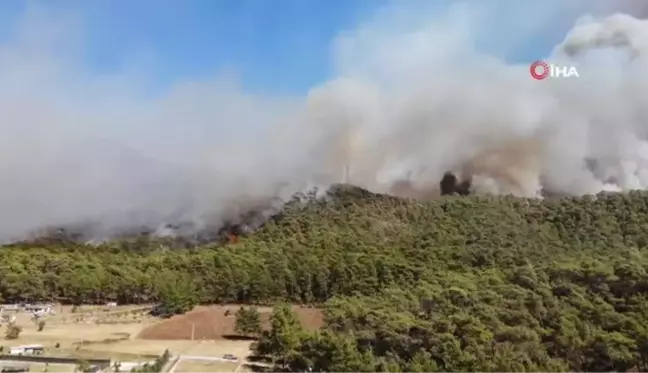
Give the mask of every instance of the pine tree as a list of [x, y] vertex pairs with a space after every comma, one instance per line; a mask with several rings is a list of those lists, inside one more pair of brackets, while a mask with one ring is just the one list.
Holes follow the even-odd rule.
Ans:
[[245, 336], [251, 336], [249, 335], [258, 336], [261, 332], [261, 321], [260, 314], [256, 307], [241, 307], [236, 314], [236, 324], [235, 328], [236, 332]]

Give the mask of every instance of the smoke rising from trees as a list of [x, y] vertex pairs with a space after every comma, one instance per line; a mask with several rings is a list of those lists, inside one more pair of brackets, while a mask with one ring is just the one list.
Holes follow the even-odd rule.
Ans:
[[[510, 193], [533, 198], [548, 193], [577, 195], [605, 190], [644, 189], [648, 184], [648, 54], [648, 26], [646, 6], [640, 1], [549, 1], [543, 9], [508, 1], [457, 3], [445, 9], [420, 9], [420, 2], [397, 2], [332, 42], [336, 75], [330, 81], [312, 88], [306, 98], [246, 94], [226, 73], [201, 81], [182, 81], [155, 97], [145, 94], [146, 68], [136, 65], [118, 75], [100, 76], [86, 72], [78, 62], [80, 26], [36, 7], [29, 10], [10, 41], [0, 42], [0, 172], [3, 182], [0, 197], [0, 239], [7, 240], [46, 226], [91, 222], [96, 238], [143, 226], [159, 228], [159, 234], [176, 234], [189, 221], [187, 232], [223, 223], [260, 208], [260, 222], [294, 192], [345, 181], [378, 192], [425, 198], [439, 195], [439, 182], [447, 170], [471, 182], [473, 192]], [[560, 31], [560, 24], [572, 26], [548, 56], [538, 55], [537, 59], [578, 66], [580, 79], [534, 81], [529, 77], [528, 64], [506, 62], [519, 49], [533, 50], [538, 36]]]

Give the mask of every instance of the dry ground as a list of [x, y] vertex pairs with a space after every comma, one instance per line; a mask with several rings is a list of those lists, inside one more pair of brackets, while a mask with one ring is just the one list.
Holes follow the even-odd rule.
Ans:
[[[176, 316], [143, 329], [137, 338], [155, 340], [192, 339], [192, 333], [195, 340], [205, 339], [212, 340], [235, 335], [236, 312], [240, 306], [236, 305], [228, 305], [224, 306], [206, 306], [198, 307], [193, 311], [184, 315]], [[319, 329], [323, 323], [323, 316], [320, 309], [294, 306], [294, 310], [303, 325], [308, 329]], [[272, 311], [271, 307], [260, 307], [259, 311], [264, 325], [267, 326]], [[229, 315], [225, 314], [229, 311]]]
[[[243, 359], [249, 355], [251, 341], [227, 339], [223, 337], [234, 333], [235, 314], [240, 306], [226, 306], [200, 307], [188, 314], [161, 321], [148, 316], [143, 312], [138, 315], [131, 314], [135, 308], [141, 310], [143, 306], [124, 306], [112, 307], [108, 313], [105, 307], [84, 306], [76, 309], [74, 314], [69, 306], [55, 307], [57, 314], [43, 318], [46, 324], [43, 330], [39, 332], [35, 323], [30, 320], [30, 314], [19, 313], [15, 323], [23, 328], [19, 338], [11, 341], [0, 339], [0, 345], [7, 351], [9, 347], [27, 344], [43, 344], [46, 349], [45, 355], [54, 356], [84, 358], [109, 358], [121, 361], [150, 361], [161, 354], [167, 349], [174, 355], [221, 356], [225, 354], [232, 354]], [[319, 328], [322, 324], [322, 312], [313, 308], [295, 307], [296, 312], [304, 325], [309, 328]], [[271, 308], [259, 308], [265, 321], [269, 318]], [[192, 322], [194, 326], [194, 336], [195, 340], [191, 341], [191, 326]], [[230, 310], [231, 316], [224, 316], [226, 310]], [[4, 325], [0, 333], [4, 333]]]
[[[98, 346], [109, 346], [114, 347], [138, 334], [144, 326], [153, 324], [156, 320], [147, 316], [130, 314], [131, 310], [142, 309], [142, 306], [121, 306], [108, 309], [104, 307], [79, 307], [72, 313], [72, 307], [66, 306], [55, 307], [56, 315], [48, 316], [42, 319], [46, 323], [44, 329], [39, 332], [36, 323], [31, 320], [31, 315], [26, 313], [17, 313], [16, 324], [24, 329], [17, 340], [0, 340], [0, 344], [6, 349], [12, 346], [28, 344], [42, 344], [46, 349], [46, 355], [86, 358], [110, 358], [137, 359], [141, 353], [136, 350], [123, 349], [120, 355], [117, 351], [107, 354], [94, 348]], [[4, 333], [4, 326], [0, 331]], [[144, 359], [151, 359], [147, 355]], [[58, 344], [58, 348], [54, 347]]]
[[211, 372], [215, 373], [226, 372], [235, 372], [239, 365], [239, 363], [229, 362], [200, 361], [194, 360], [183, 360], [178, 363], [174, 370], [174, 373], [193, 372]]

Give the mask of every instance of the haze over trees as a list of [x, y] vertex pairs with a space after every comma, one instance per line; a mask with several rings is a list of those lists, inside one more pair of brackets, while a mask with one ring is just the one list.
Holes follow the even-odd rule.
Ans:
[[[174, 249], [171, 241], [128, 239], [112, 241], [95, 247], [63, 242], [47, 245], [12, 245], [0, 248], [0, 296], [5, 301], [59, 300], [78, 304], [117, 301], [121, 303], [161, 302], [184, 305], [173, 312], [183, 312], [198, 303], [283, 303], [275, 308], [271, 328], [261, 333], [256, 351], [287, 371], [438, 371], [609, 371], [648, 370], [648, 193], [608, 194], [541, 201], [509, 197], [451, 197], [425, 202], [376, 195], [357, 188], [337, 186], [324, 199], [293, 202], [258, 231], [233, 243]], [[305, 331], [285, 303], [324, 304], [327, 325], [318, 332]]]

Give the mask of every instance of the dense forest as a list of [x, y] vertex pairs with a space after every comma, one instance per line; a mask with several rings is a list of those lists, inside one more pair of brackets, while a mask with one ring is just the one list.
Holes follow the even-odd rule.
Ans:
[[272, 330], [264, 332], [257, 349], [260, 354], [271, 356], [279, 368], [289, 371], [470, 371], [648, 371], [648, 193], [608, 194], [540, 201], [510, 197], [448, 197], [426, 202], [376, 195], [354, 187], [337, 186], [325, 198], [295, 199], [277, 216], [256, 232], [232, 242], [177, 249], [173, 242], [146, 238], [124, 239], [93, 246], [67, 242], [14, 244], [0, 248], [0, 298], [4, 301], [58, 300], [74, 303], [107, 302], [134, 303], [180, 299], [189, 307], [195, 303], [273, 303], [279, 301], [325, 305], [327, 326], [318, 332], [303, 331], [286, 307], [276, 307]]

